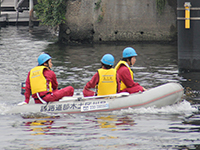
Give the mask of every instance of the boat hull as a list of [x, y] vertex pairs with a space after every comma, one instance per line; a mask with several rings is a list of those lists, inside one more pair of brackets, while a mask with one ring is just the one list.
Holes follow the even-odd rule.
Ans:
[[141, 92], [128, 95], [120, 95], [120, 97], [116, 96], [117, 94], [113, 96], [109, 96], [86, 98], [79, 98], [71, 97], [71, 100], [66, 101], [62, 101], [54, 102], [46, 104], [30, 104], [19, 106], [13, 107], [10, 111], [10, 113], [24, 113], [31, 112], [35, 113], [39, 112], [58, 113], [65, 113], [69, 114], [76, 113], [100, 112], [111, 111], [130, 108], [151, 107], [151, 106], [160, 107], [171, 105], [181, 100], [182, 97], [184, 93], [183, 87], [180, 84], [176, 83], [168, 83], [148, 90], [144, 92]]

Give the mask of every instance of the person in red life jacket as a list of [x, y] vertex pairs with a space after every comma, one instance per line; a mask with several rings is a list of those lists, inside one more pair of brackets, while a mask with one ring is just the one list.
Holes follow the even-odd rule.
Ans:
[[131, 94], [131, 93], [135, 93], [140, 91], [142, 92], [146, 90], [146, 89], [138, 84], [139, 83], [134, 82], [133, 72], [130, 68], [130, 66], [133, 66], [135, 64], [136, 60], [137, 53], [136, 52], [132, 47], [128, 47], [123, 50], [122, 58], [123, 57], [118, 63], [115, 67], [116, 70], [119, 77], [121, 83], [120, 88], [120, 92], [127, 92]]
[[55, 74], [51, 69], [52, 65], [51, 58], [49, 55], [44, 53], [45, 54], [41, 54], [38, 58], [38, 66], [37, 66], [30, 70], [30, 71], [28, 74], [26, 81], [25, 94], [24, 92], [25, 97], [25, 101], [18, 104], [18, 105], [22, 105], [30, 103], [29, 102], [30, 96], [32, 92], [32, 96], [34, 99], [36, 104], [37, 103], [41, 103], [57, 101], [63, 97], [66, 96], [73, 96], [74, 92], [74, 88], [71, 86], [66, 87], [62, 89], [58, 90], [58, 84], [57, 79]]
[[[93, 76], [91, 80], [86, 84], [83, 90], [83, 94], [85, 97], [89, 96], [93, 96], [98, 95], [96, 96], [104, 95], [115, 94], [120, 92], [120, 84], [119, 79], [117, 75], [116, 70], [113, 68], [112, 67], [114, 64], [114, 57], [110, 54], [106, 54], [102, 57], [101, 62], [102, 68], [98, 69], [97, 73]], [[90, 90], [90, 88], [94, 88], [97, 87], [97, 93], [93, 92], [95, 91]]]

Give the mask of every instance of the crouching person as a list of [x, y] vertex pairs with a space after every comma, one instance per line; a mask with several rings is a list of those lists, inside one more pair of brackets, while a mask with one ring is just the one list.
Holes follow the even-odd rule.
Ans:
[[71, 86], [66, 87], [62, 89], [58, 90], [58, 84], [57, 79], [55, 74], [51, 69], [52, 65], [51, 57], [47, 54], [41, 54], [38, 58], [38, 66], [37, 66], [30, 70], [30, 71], [28, 74], [26, 81], [25, 94], [24, 92], [25, 97], [25, 101], [18, 104], [19, 105], [28, 104], [29, 102], [30, 96], [32, 92], [32, 96], [37, 104], [40, 103], [50, 102], [57, 101], [63, 97], [66, 96], [73, 96], [74, 92], [74, 88]]
[[[98, 69], [97, 73], [93, 76], [91, 80], [86, 84], [83, 90], [83, 94], [85, 97], [89, 96], [93, 96], [98, 95], [96, 96], [104, 95], [115, 94], [120, 92], [120, 84], [119, 79], [117, 75], [116, 70], [113, 68], [112, 67], [114, 64], [114, 57], [110, 54], [106, 54], [102, 57], [101, 62], [102, 68]], [[90, 88], [97, 88], [97, 92], [90, 90]]]

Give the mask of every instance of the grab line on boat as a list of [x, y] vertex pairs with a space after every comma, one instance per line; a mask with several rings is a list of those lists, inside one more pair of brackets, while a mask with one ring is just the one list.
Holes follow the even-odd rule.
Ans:
[[59, 100], [60, 102], [71, 101], [80, 101], [94, 99], [100, 99], [104, 98], [105, 99], [109, 99], [121, 97], [125, 97], [131, 95], [127, 92], [124, 92], [115, 94], [107, 95], [98, 96], [84, 97], [63, 97], [63, 99]]

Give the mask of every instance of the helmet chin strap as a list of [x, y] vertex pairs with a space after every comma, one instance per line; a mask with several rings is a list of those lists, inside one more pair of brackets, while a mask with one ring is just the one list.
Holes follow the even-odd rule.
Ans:
[[44, 66], [48, 67], [49, 71], [50, 70], [52, 69], [49, 67], [49, 61], [46, 66], [45, 64]]
[[127, 61], [128, 62], [130, 63], [130, 68], [132, 65], [132, 63], [128, 58]]

